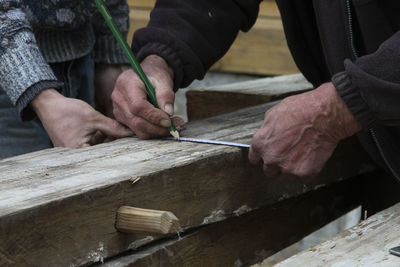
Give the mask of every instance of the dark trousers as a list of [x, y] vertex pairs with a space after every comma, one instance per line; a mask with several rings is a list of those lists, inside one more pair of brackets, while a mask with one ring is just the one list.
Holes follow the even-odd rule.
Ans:
[[[52, 144], [40, 121], [37, 119], [31, 121], [25, 122], [21, 120], [16, 108], [12, 104], [4, 90], [0, 88], [0, 159], [52, 147]], [[62, 94], [67, 97], [75, 98], [83, 100], [93, 106], [94, 98], [94, 62], [90, 56], [86, 56], [81, 58], [66, 62], [50, 64], [59, 81], [63, 82]]]

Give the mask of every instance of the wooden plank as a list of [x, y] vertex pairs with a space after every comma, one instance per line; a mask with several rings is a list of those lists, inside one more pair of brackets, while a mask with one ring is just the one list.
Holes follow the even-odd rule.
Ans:
[[309, 233], [316, 230], [349, 210], [358, 206], [360, 202], [360, 177], [355, 177], [346, 181], [313, 191], [299, 197], [283, 201], [277, 204], [259, 209], [243, 215], [201, 228], [173, 239], [163, 242], [155, 242], [154, 246], [147, 245], [145, 249], [140, 249], [129, 254], [111, 260], [105, 263], [105, 267], [117, 266], [121, 267], [132, 266], [247, 266], [263, 259], [299, 240]]
[[283, 261], [274, 266], [280, 267], [295, 266], [399, 266], [400, 258], [389, 254], [389, 249], [399, 245], [400, 235], [400, 202], [394, 206], [379, 213], [362, 222], [357, 226], [343, 232], [331, 239], [293, 256], [288, 259]]
[[204, 88], [190, 89], [186, 91], [187, 105], [187, 113], [189, 121], [205, 118], [240, 109], [284, 98], [284, 97], [309, 90], [313, 88], [311, 84], [300, 74], [294, 74], [292, 75], [287, 75], [270, 78], [257, 79], [250, 81], [241, 82], [218, 86]]
[[[267, 75], [273, 75], [297, 73], [298, 71], [287, 46], [282, 24], [277, 6], [275, 1], [263, 1], [260, 6], [260, 15], [252, 29], [246, 33], [240, 32], [236, 40], [226, 55], [211, 68], [216, 71], [244, 73]], [[130, 18], [131, 25], [127, 39], [130, 44], [134, 31], [147, 25], [150, 17], [150, 12], [155, 1], [139, 0], [130, 0], [129, 3], [131, 7]]]
[[[114, 227], [116, 211], [121, 206], [126, 205], [142, 208], [172, 211], [177, 216], [183, 229], [187, 229], [225, 219], [239, 211], [243, 213], [314, 189], [368, 170], [371, 166], [367, 157], [354, 138], [341, 143], [318, 178], [313, 183], [305, 185], [299, 181], [287, 181], [265, 178], [261, 168], [249, 165], [246, 150], [231, 147], [157, 140], [142, 141], [134, 138], [125, 138], [114, 142], [81, 149], [56, 148], [0, 160], [0, 241], [0, 265], [11, 263], [18, 265], [81, 265], [99, 261], [163, 236], [135, 234], [129, 235], [117, 232]], [[271, 103], [195, 122], [189, 124], [184, 136], [248, 143], [254, 133], [261, 126], [265, 110], [275, 105]]]

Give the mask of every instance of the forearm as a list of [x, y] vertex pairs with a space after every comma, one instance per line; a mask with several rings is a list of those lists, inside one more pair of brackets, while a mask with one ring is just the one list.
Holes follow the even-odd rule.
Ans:
[[20, 1], [2, 1], [0, 4], [0, 34], [1, 38], [0, 47], [0, 87], [5, 90], [12, 103], [17, 106], [21, 114], [28, 104], [43, 87], [55, 86], [60, 86], [51, 68], [45, 61], [37, 45], [29, 23], [20, 6]]
[[234, 1], [230, 0], [214, 1], [209, 0], [201, 1], [190, 0], [186, 1], [172, 0], [158, 0], [154, 9], [151, 14], [151, 18], [147, 27], [139, 30], [135, 33], [132, 47], [140, 61], [152, 53], [164, 58], [174, 71], [175, 76], [174, 80], [175, 90], [180, 87], [185, 87], [195, 79], [201, 79], [211, 66], [226, 53], [240, 30], [247, 31], [254, 23], [258, 14], [259, 0], [242, 0]]

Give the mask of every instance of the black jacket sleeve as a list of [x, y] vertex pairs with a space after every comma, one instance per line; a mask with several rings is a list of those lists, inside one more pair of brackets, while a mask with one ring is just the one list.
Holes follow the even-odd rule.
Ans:
[[155, 54], [164, 58], [174, 71], [174, 79], [175, 89], [188, 86], [194, 79], [201, 79], [212, 65], [225, 54], [238, 34], [239, 30], [248, 31], [255, 22], [258, 14], [260, 0], [158, 0], [151, 14], [150, 22], [146, 28], [139, 29], [135, 34], [133, 39], [132, 48], [140, 62], [148, 55]]
[[382, 43], [377, 51], [371, 54], [360, 57], [355, 61], [345, 60], [345, 71], [335, 75], [332, 80], [337, 90], [355, 117], [360, 123], [364, 129], [369, 129], [376, 123], [384, 125], [400, 125], [400, 30], [383, 43]]

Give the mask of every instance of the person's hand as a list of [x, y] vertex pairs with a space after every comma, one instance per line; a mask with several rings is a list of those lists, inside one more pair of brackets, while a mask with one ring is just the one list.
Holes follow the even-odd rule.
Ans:
[[297, 177], [307, 182], [317, 175], [321, 170], [340, 140], [352, 135], [360, 130], [360, 126], [336, 91], [332, 83], [325, 83], [315, 90], [287, 98], [266, 112], [263, 126], [254, 134], [249, 154], [250, 163], [257, 164], [262, 162], [265, 175], [271, 177]]
[[120, 138], [133, 135], [131, 131], [114, 120], [104, 116], [85, 102], [77, 99], [67, 98], [63, 96], [54, 89], [47, 89], [38, 94], [31, 102], [30, 105], [36, 113], [41, 121], [55, 147], [66, 147], [75, 148], [91, 146], [115, 138]]
[[96, 109], [108, 117], [114, 118], [113, 113], [113, 107], [111, 97], [111, 95], [114, 89], [117, 79], [122, 72], [121, 65], [117, 64], [96, 64], [95, 71], [95, 76], [94, 80], [95, 86], [95, 97]]
[[[117, 120], [130, 128], [139, 138], [144, 139], [161, 136], [165, 136], [169, 134], [167, 129], [170, 125], [170, 118], [174, 113], [174, 99], [175, 95], [173, 89], [173, 71], [161, 57], [154, 55], [150, 55], [144, 59], [141, 65], [144, 71], [155, 89], [157, 101], [160, 109], [156, 108], [148, 101], [145, 87], [140, 78], [136, 75], [132, 69], [126, 70], [118, 77], [115, 88], [112, 94], [113, 108], [114, 115]], [[184, 128], [184, 121], [180, 118], [174, 118], [174, 123], [178, 130]]]

